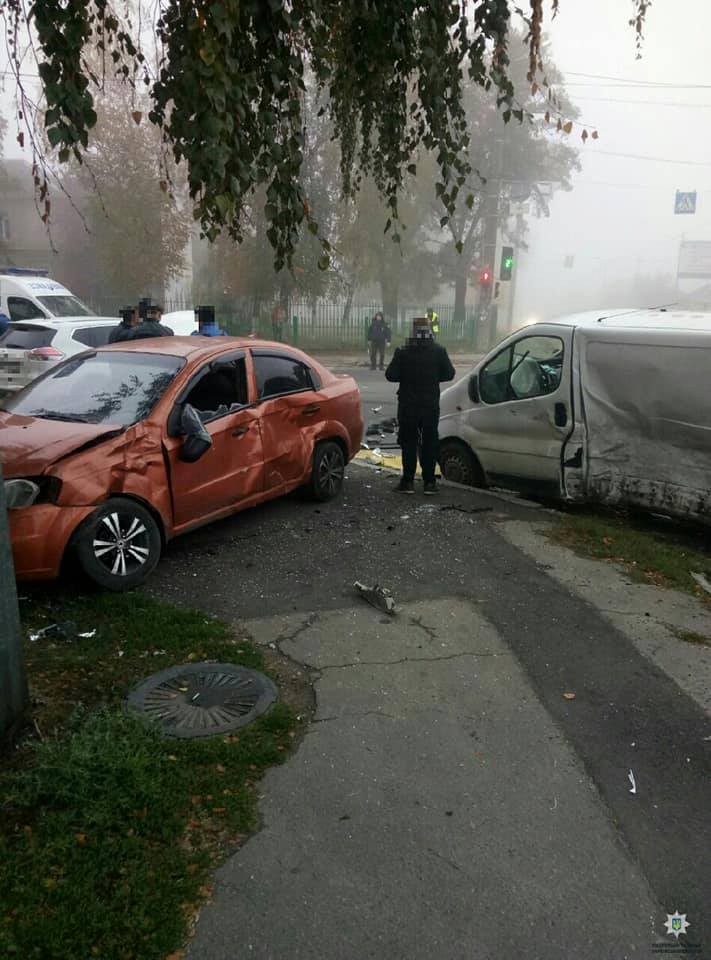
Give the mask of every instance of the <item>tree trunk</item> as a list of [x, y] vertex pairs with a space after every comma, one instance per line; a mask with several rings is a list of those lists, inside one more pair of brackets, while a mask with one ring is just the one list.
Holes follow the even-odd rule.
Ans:
[[393, 274], [391, 275], [382, 275], [380, 280], [381, 294], [384, 315], [387, 321], [392, 324], [396, 324], [398, 317], [399, 293], [399, 274]]
[[454, 319], [455, 328], [464, 330], [466, 319], [467, 276], [467, 271], [463, 269], [455, 276], [455, 286]]
[[350, 321], [350, 317], [354, 295], [354, 285], [350, 283], [347, 288], [347, 293], [342, 318], [342, 326], [346, 327]]

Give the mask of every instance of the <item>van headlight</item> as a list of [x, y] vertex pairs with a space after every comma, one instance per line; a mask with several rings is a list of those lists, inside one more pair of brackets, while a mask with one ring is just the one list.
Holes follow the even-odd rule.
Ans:
[[55, 477], [39, 477], [34, 479], [22, 478], [4, 481], [4, 490], [8, 509], [19, 509], [28, 507], [38, 502], [56, 502], [61, 484]]

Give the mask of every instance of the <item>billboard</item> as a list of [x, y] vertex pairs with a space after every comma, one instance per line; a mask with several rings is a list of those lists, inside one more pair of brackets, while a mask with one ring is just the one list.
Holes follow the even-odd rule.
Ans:
[[683, 241], [680, 245], [677, 279], [711, 279], [711, 241]]

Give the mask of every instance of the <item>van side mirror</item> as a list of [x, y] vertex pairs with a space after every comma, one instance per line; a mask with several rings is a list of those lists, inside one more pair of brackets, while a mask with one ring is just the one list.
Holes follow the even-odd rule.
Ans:
[[473, 403], [480, 403], [480, 398], [477, 373], [475, 373], [470, 376], [468, 384], [468, 396]]

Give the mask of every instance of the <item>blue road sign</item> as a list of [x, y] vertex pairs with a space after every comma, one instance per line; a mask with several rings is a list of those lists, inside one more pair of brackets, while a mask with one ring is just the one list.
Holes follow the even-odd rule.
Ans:
[[695, 214], [696, 210], [696, 201], [697, 195], [696, 191], [688, 192], [676, 191], [674, 214]]

